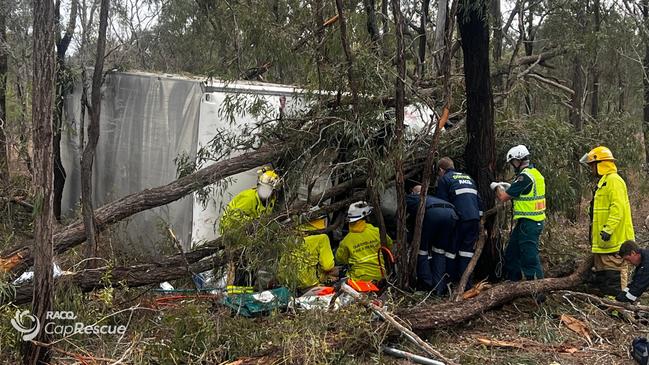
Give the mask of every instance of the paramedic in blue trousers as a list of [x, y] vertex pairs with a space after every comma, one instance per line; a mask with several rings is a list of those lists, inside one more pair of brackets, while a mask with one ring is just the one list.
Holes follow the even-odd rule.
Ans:
[[[436, 196], [453, 204], [459, 217], [459, 221], [456, 225], [454, 247], [447, 261], [447, 270], [451, 275], [453, 281], [459, 281], [474, 254], [475, 244], [478, 239], [480, 227], [481, 205], [476, 184], [472, 178], [467, 174], [456, 171], [452, 159], [448, 157], [443, 157], [438, 162], [438, 183]], [[472, 285], [469, 279], [466, 290]]]
[[[446, 201], [426, 195], [426, 207], [417, 261], [417, 280], [419, 289], [428, 290], [435, 290], [437, 295], [443, 295], [446, 291], [449, 276], [446, 269], [446, 254], [452, 248], [454, 228], [458, 218], [454, 206]], [[416, 185], [406, 197], [406, 205], [408, 216], [408, 225], [410, 232], [414, 232], [414, 224], [420, 200], [421, 185]]]

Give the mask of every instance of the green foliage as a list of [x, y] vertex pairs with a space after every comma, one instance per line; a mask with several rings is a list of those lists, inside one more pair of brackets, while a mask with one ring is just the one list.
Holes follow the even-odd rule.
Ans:
[[[513, 169], [505, 162], [505, 156], [508, 149], [518, 144], [525, 144], [531, 152], [531, 162], [538, 167], [546, 179], [546, 196], [548, 209], [553, 212], [562, 212], [574, 216], [582, 196], [589, 194], [594, 179], [588, 169], [578, 163], [580, 157], [598, 145], [604, 145], [610, 148], [618, 160], [617, 165], [623, 175], [627, 171], [640, 171], [644, 161], [640, 122], [633, 117], [612, 115], [603, 117], [603, 121], [598, 123], [588, 123], [582, 132], [576, 132], [573, 126], [564, 120], [551, 116], [530, 116], [496, 121], [496, 171], [497, 179], [507, 181], [513, 177]], [[463, 127], [446, 133], [442, 139], [441, 153], [446, 154], [458, 160], [461, 169], [465, 142]]]
[[247, 220], [241, 221], [233, 221], [231, 225], [223, 235], [223, 243], [226, 248], [226, 256], [236, 263], [238, 269], [246, 272], [246, 276], [256, 277], [265, 276], [260, 274], [260, 271], [269, 273], [272, 278], [276, 276], [283, 253], [292, 252], [302, 243], [297, 238], [297, 233], [267, 216], [263, 216], [259, 219], [254, 221]]

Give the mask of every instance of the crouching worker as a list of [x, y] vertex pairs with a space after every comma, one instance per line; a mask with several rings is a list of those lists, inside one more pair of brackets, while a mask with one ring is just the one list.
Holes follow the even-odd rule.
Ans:
[[281, 180], [278, 174], [272, 169], [266, 167], [260, 170], [256, 187], [244, 190], [234, 197], [228, 204], [220, 219], [220, 224], [219, 228], [221, 235], [232, 228], [240, 226], [248, 221], [254, 220], [259, 218], [263, 215], [272, 213], [276, 199], [276, 195], [281, 185]]
[[[265, 167], [258, 171], [258, 179], [256, 187], [244, 190], [237, 195], [229, 202], [220, 219], [219, 226], [219, 232], [225, 239], [224, 241], [226, 245], [230, 245], [237, 240], [238, 231], [248, 223], [272, 212], [275, 204], [277, 192], [281, 186], [281, 180], [278, 174], [271, 168]], [[250, 272], [231, 260], [227, 266], [227, 285], [232, 287], [232, 284], [249, 286], [256, 282], [259, 289], [265, 289], [270, 283], [272, 276], [267, 270], [260, 270], [255, 273]]]
[[296, 288], [298, 292], [302, 292], [310, 288], [326, 282], [328, 275], [335, 275], [334, 258], [328, 235], [324, 233], [318, 233], [310, 234], [310, 232], [324, 230], [327, 226], [327, 217], [324, 213], [309, 220], [308, 223], [302, 225], [297, 228], [300, 242], [291, 252], [283, 255], [280, 261], [279, 276], [281, 282], [292, 288]]
[[[458, 218], [453, 205], [441, 199], [426, 195], [425, 211], [419, 248], [419, 253], [417, 257], [417, 283], [420, 290], [435, 290], [437, 295], [443, 295], [447, 288], [447, 283], [454, 265], [447, 265], [447, 261], [453, 262], [456, 258], [457, 250], [454, 244], [454, 230]], [[416, 185], [410, 194], [406, 196], [406, 205], [408, 216], [408, 228], [414, 232], [414, 225], [420, 199], [421, 185]]]
[[[366, 221], [366, 217], [372, 212], [372, 208], [366, 201], [361, 201], [351, 204], [348, 210], [347, 219], [349, 223], [349, 232], [342, 240], [335, 254], [335, 261], [342, 265], [350, 265], [347, 276], [354, 280], [371, 281], [380, 281], [385, 275], [385, 266], [382, 259], [380, 234], [379, 229]], [[385, 244], [389, 249], [392, 245], [392, 239], [386, 235], [387, 241]]]
[[631, 283], [623, 289], [623, 291], [617, 294], [616, 299], [621, 302], [635, 302], [649, 287], [649, 250], [645, 249], [640, 249], [635, 242], [630, 240], [623, 243], [620, 248], [618, 255], [625, 261], [635, 266], [635, 271]]

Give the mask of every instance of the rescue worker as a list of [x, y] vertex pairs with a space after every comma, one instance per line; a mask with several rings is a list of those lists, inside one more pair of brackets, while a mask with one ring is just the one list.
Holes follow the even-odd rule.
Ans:
[[[271, 168], [265, 167], [258, 171], [258, 179], [256, 187], [244, 190], [235, 196], [227, 205], [220, 219], [219, 231], [221, 235], [229, 231], [235, 230], [241, 227], [248, 222], [260, 218], [262, 215], [271, 213], [273, 209], [276, 198], [276, 193], [280, 186], [281, 182], [279, 175]], [[236, 286], [244, 285], [248, 286], [255, 282], [258, 288], [265, 289], [270, 284], [272, 277], [269, 271], [260, 269], [254, 274], [232, 261], [227, 264], [227, 281], [228, 289], [239, 290]]]
[[[459, 218], [455, 231], [454, 249], [453, 252], [457, 252], [457, 258], [455, 267], [447, 268], [447, 270], [451, 276], [453, 281], [459, 281], [474, 254], [475, 244], [478, 239], [480, 229], [481, 203], [476, 184], [474, 180], [467, 174], [455, 171], [453, 159], [446, 157], [442, 157], [438, 162], [438, 181], [436, 197], [449, 202], [454, 205], [456, 211]], [[471, 280], [467, 284], [467, 289], [471, 288]]]
[[[451, 251], [453, 247], [454, 231], [458, 218], [454, 206], [448, 202], [432, 196], [426, 196], [425, 212], [417, 261], [417, 277], [418, 287], [423, 290], [435, 290], [437, 295], [442, 295], [446, 292], [449, 275], [447, 268], [447, 256], [455, 257], [455, 253]], [[408, 225], [410, 233], [414, 231], [414, 225], [420, 200], [421, 185], [416, 185], [406, 197], [406, 205], [408, 216]]]
[[[385, 268], [380, 250], [381, 246], [379, 229], [366, 221], [366, 217], [372, 212], [372, 208], [366, 201], [359, 201], [350, 205], [347, 214], [347, 220], [349, 223], [349, 232], [342, 240], [335, 254], [335, 260], [338, 264], [351, 266], [346, 275], [353, 280], [372, 281], [378, 282], [385, 277]], [[392, 239], [386, 235], [387, 241], [385, 244], [390, 249], [392, 245]]]
[[505, 253], [505, 268], [506, 278], [513, 281], [541, 279], [544, 277], [539, 255], [539, 237], [544, 227], [546, 203], [545, 198], [545, 183], [543, 175], [529, 161], [529, 152], [526, 146], [518, 145], [510, 149], [506, 155], [506, 161], [514, 168], [516, 175], [512, 183], [494, 182], [490, 185], [495, 191], [497, 199], [502, 202], [513, 200], [513, 218], [516, 222], [508, 243]]
[[591, 218], [590, 237], [594, 259], [594, 271], [593, 284], [602, 294], [615, 295], [622, 288], [626, 287], [628, 277], [624, 263], [622, 258], [616, 256], [623, 242], [635, 239], [630, 205], [625, 181], [618, 175], [614, 156], [608, 147], [598, 146], [583, 156], [579, 161], [583, 164], [587, 164], [591, 169], [593, 176], [599, 179], [594, 191], [590, 209]]
[[[291, 287], [295, 287], [300, 291], [304, 291], [309, 288], [325, 282], [328, 274], [334, 274], [335, 269], [334, 256], [331, 248], [329, 236], [325, 233], [309, 234], [310, 232], [318, 230], [324, 230], [327, 225], [327, 214], [320, 214], [297, 228], [300, 242], [295, 249], [291, 253], [283, 255], [280, 261], [280, 279]], [[317, 206], [311, 209], [311, 212], [319, 208]]]
[[629, 240], [623, 243], [620, 247], [618, 254], [622, 259], [635, 267], [635, 271], [631, 283], [615, 296], [617, 301], [626, 302], [635, 302], [649, 287], [649, 250], [645, 249], [640, 249], [634, 241]]
[[264, 214], [271, 213], [273, 209], [276, 198], [276, 193], [280, 186], [280, 177], [273, 169], [266, 167], [258, 171], [259, 172], [257, 186], [243, 191], [234, 197], [228, 204], [221, 217], [219, 229], [221, 234], [237, 225], [241, 225], [247, 221], [257, 219]]

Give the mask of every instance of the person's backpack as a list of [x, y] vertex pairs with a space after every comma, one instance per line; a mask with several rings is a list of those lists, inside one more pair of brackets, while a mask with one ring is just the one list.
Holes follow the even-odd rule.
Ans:
[[643, 365], [647, 365], [649, 360], [649, 344], [646, 338], [642, 337], [637, 337], [632, 341], [631, 352], [632, 356], [639, 364]]

